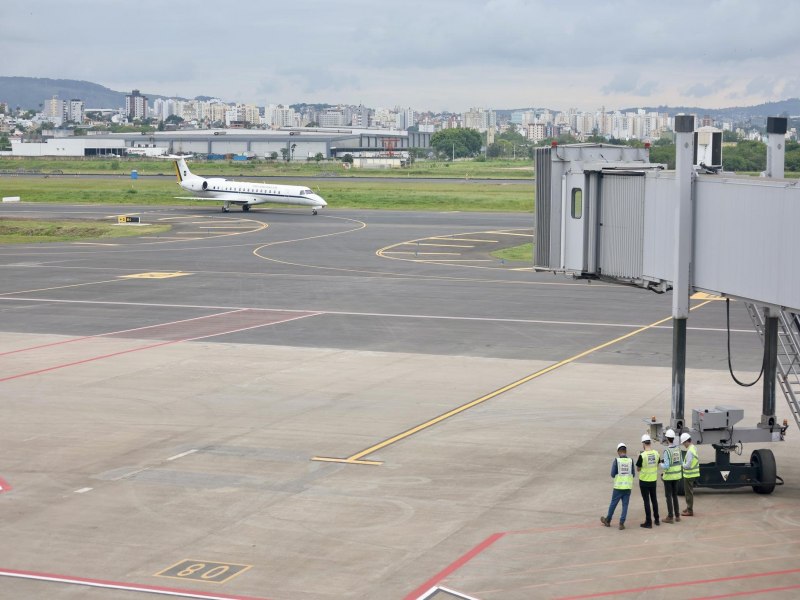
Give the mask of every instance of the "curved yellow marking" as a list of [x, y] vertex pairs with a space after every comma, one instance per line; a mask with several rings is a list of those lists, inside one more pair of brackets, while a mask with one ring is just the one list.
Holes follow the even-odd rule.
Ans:
[[[445, 266], [457, 266], [467, 268], [479, 269], [500, 270], [506, 271], [511, 269], [501, 267], [464, 264], [451, 264], [444, 259], [436, 260], [421, 258], [407, 258], [399, 256], [388, 256], [388, 254], [413, 254], [408, 252], [400, 252], [391, 249], [401, 246], [418, 244], [423, 246], [422, 242], [429, 240], [442, 240], [463, 241], [457, 236], [464, 235], [486, 234], [507, 235], [512, 235], [524, 237], [533, 237], [532, 234], [509, 233], [511, 232], [524, 230], [528, 228], [518, 228], [520, 229], [498, 230], [496, 229], [483, 231], [469, 232], [462, 234], [453, 234], [449, 236], [438, 235], [415, 239], [386, 246], [376, 251], [376, 255], [382, 258], [409, 262], [444, 265]], [[473, 239], [469, 241], [489, 243], [497, 243], [499, 240], [481, 240]], [[462, 262], [483, 262], [475, 260]], [[413, 253], [416, 255], [421, 255], [424, 253]], [[452, 261], [454, 263], [463, 261]], [[465, 242], [468, 238], [463, 239]], [[497, 261], [492, 260], [493, 263]]]
[[[361, 460], [367, 456], [386, 447], [411, 436], [500, 395], [595, 352], [620, 342], [657, 326], [672, 319], [671, 316], [662, 319], [579, 353], [517, 380], [483, 396], [453, 409], [416, 426], [343, 459], [324, 459], [316, 456], [311, 460], [323, 460], [347, 463], [367, 464]], [[694, 310], [712, 302], [710, 299], [690, 308]]]
[[[258, 253], [262, 248], [280, 243], [285, 243], [326, 236], [314, 236], [297, 240], [286, 240], [282, 242], [276, 242], [258, 247], [253, 253], [264, 260], [283, 265], [330, 271], [384, 276], [402, 278], [422, 279], [434, 281], [448, 281], [471, 282], [490, 283], [514, 285], [535, 286], [587, 286], [582, 282], [552, 282], [503, 280], [435, 275], [413, 274], [397, 272], [324, 266], [304, 263], [299, 263], [268, 257]], [[593, 283], [591, 287], [600, 287], [619, 288], [618, 284]], [[361, 221], [325, 215], [324, 218], [335, 218], [363, 223]], [[360, 227], [355, 229], [326, 235], [337, 235], [341, 233], [347, 233], [364, 228]], [[409, 262], [432, 262], [430, 261], [405, 261]], [[468, 232], [462, 235], [470, 235]], [[393, 246], [387, 246], [384, 250]], [[515, 269], [504, 269], [508, 271]]]

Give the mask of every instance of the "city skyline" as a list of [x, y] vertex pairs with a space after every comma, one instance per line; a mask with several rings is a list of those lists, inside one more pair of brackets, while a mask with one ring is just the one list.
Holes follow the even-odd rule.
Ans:
[[[737, 0], [720, 0], [699, 6], [689, 2], [575, 2], [564, 5], [519, 0], [408, 2], [402, 8], [351, 0], [333, 5], [316, 0], [278, 6], [256, 3], [237, 13], [219, 13], [218, 4], [199, 0], [191, 9], [163, 11], [163, 2], [143, 0], [133, 12], [128, 4], [83, 0], [53, 19], [60, 4], [52, 0], [9, 0], [0, 29], [0, 52], [15, 59], [0, 66], [0, 75], [64, 78], [98, 81], [112, 89], [140, 89], [167, 96], [211, 95], [242, 103], [331, 102], [377, 106], [404, 105], [422, 110], [463, 112], [472, 107], [573, 106], [585, 111], [601, 106], [687, 105], [709, 107], [756, 104], [800, 95], [800, 76], [785, 73], [787, 65], [800, 64], [800, 50], [795, 42], [800, 5], [775, 2], [750, 3]], [[233, 31], [232, 42], [219, 33]]]

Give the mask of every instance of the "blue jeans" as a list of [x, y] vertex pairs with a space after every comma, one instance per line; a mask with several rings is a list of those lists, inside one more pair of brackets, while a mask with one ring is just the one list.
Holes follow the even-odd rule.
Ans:
[[612, 498], [608, 510], [607, 519], [610, 523], [618, 503], [622, 500], [622, 512], [620, 518], [620, 523], [624, 523], [626, 519], [629, 501], [631, 494], [631, 490], [625, 490], [613, 489]]

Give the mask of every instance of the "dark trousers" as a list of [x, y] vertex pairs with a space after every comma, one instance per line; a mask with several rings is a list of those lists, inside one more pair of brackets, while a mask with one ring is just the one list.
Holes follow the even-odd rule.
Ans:
[[607, 515], [608, 522], [611, 522], [615, 510], [620, 501], [622, 502], [622, 511], [620, 519], [620, 523], [624, 524], [626, 519], [629, 501], [631, 494], [631, 490], [625, 490], [613, 489], [612, 496]]
[[677, 491], [680, 480], [667, 480], [663, 480], [665, 490], [665, 494], [669, 517], [680, 516], [679, 504]]
[[[645, 523], [652, 524], [652, 518], [653, 516], [656, 522], [660, 522], [659, 511], [657, 497], [657, 487], [655, 481], [643, 483], [640, 480], [640, 489], [643, 499], [646, 518]], [[651, 513], [651, 502], [652, 504], [652, 516]]]

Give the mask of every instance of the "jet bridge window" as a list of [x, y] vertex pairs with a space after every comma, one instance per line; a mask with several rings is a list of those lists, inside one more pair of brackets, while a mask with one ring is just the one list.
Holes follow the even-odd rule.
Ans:
[[582, 188], [572, 188], [571, 197], [571, 214], [572, 218], [577, 219], [581, 219], [583, 206], [582, 205]]

